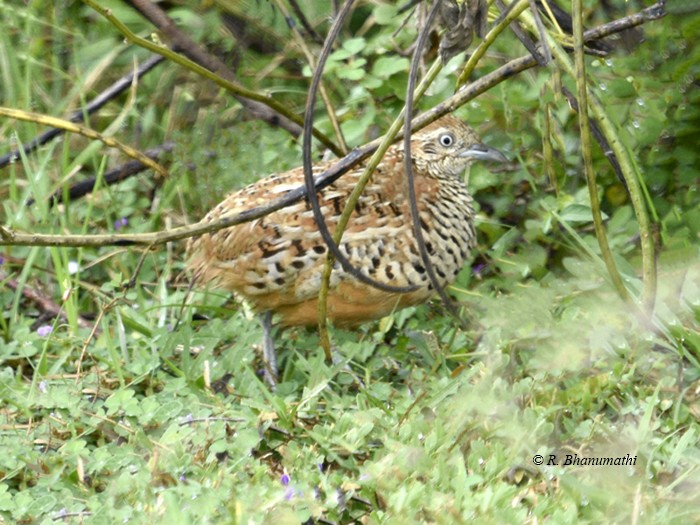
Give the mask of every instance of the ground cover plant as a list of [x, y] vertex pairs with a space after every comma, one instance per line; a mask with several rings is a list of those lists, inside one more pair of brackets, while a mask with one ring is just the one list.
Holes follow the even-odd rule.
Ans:
[[[300, 125], [280, 120], [278, 110], [301, 119], [318, 58], [337, 6], [330, 2], [187, 1], [152, 4], [146, 1], [0, 2], [0, 305], [0, 523], [469, 523], [690, 523], [700, 520], [700, 404], [700, 151], [700, 49], [695, 42], [700, 14], [690, 3], [561, 1], [564, 13], [581, 13], [586, 30], [645, 13], [637, 25], [587, 45], [583, 71], [571, 25], [543, 2], [538, 22], [525, 0], [510, 10], [531, 42], [546, 38], [553, 60], [481, 85], [514, 59], [532, 57], [513, 31], [493, 32], [501, 2], [444, 2], [456, 9], [489, 7], [485, 31], [461, 32], [438, 18], [420, 58], [419, 79], [436, 74], [415, 111], [427, 113], [475, 85], [484, 89], [453, 111], [511, 159], [505, 167], [473, 166], [467, 176], [478, 209], [478, 249], [449, 292], [460, 307], [461, 325], [437, 300], [350, 331], [330, 330], [339, 361], [327, 365], [316, 330], [289, 330], [279, 335], [282, 378], [274, 391], [261, 380], [260, 329], [251, 310], [224, 291], [189, 287], [182, 239], [165, 242], [153, 234], [192, 225], [228, 192], [267, 175], [301, 165]], [[356, 1], [325, 65], [316, 106], [314, 160], [328, 154], [323, 139], [340, 150], [362, 146], [385, 133], [404, 106], [414, 47], [432, 4]], [[579, 129], [582, 84], [587, 87], [593, 139]], [[123, 78], [123, 86], [98, 109], [89, 109], [97, 96]], [[61, 127], [62, 135], [30, 148], [32, 138]], [[593, 220], [600, 209], [608, 256]], [[217, 74], [196, 70], [168, 50]], [[457, 39], [455, 54], [445, 42], [449, 33]], [[128, 245], [115, 234], [143, 240]]]

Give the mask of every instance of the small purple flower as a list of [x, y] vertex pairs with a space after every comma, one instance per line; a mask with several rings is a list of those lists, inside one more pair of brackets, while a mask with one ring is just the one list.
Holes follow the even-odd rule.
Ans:
[[281, 482], [283, 486], [287, 487], [289, 484], [291, 480], [291, 479], [286, 470], [285, 470], [283, 474], [280, 479]]
[[43, 380], [39, 382], [38, 387], [40, 392], [45, 394], [47, 391], [47, 385], [46, 381]]
[[472, 267], [472, 271], [475, 276], [480, 277], [482, 272], [486, 269], [487, 265], [484, 263], [481, 263], [477, 264]]
[[128, 224], [128, 221], [126, 217], [123, 217], [114, 222], [114, 227], [117, 231], [124, 227]]
[[37, 334], [41, 337], [47, 337], [52, 331], [53, 327], [50, 325], [41, 325], [37, 330]]
[[292, 487], [288, 487], [285, 492], [285, 493], [284, 497], [286, 501], [290, 501], [296, 494], [296, 490]]
[[179, 477], [179, 480], [182, 482], [186, 481], [186, 477], [185, 474], [181, 474]]
[[4, 264], [5, 260], [3, 256], [1, 254], [0, 257], [0, 266], [2, 266]]

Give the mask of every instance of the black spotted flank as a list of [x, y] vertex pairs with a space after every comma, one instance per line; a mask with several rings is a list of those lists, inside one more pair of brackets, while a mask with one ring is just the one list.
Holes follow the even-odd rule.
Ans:
[[341, 214], [343, 210], [343, 205], [339, 196], [335, 198], [333, 198], [331, 202], [332, 202], [335, 215], [341, 215]]
[[396, 277], [395, 276], [390, 266], [386, 266], [385, 269], [385, 273], [386, 277], [390, 280], [392, 280]]
[[326, 253], [327, 249], [325, 245], [317, 245], [312, 248], [312, 249], [315, 253], [319, 254], [323, 254]]
[[301, 257], [305, 255], [307, 250], [303, 247], [301, 239], [295, 239], [291, 242], [292, 246], [297, 250], [296, 256]]
[[258, 247], [260, 248], [261, 252], [261, 258], [264, 259], [272, 257], [277, 254], [285, 251], [286, 249], [284, 246], [275, 248], [271, 248], [271, 244], [267, 241], [263, 241], [258, 243]]

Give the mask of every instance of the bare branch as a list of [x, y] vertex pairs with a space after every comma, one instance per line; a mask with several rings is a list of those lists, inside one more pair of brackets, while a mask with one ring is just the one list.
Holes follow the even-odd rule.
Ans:
[[[84, 107], [73, 112], [66, 120], [73, 122], [80, 122], [86, 115], [90, 115], [102, 107], [108, 102], [126, 90], [135, 80], [140, 78], [150, 71], [157, 65], [164, 61], [164, 57], [157, 55], [151, 57], [144, 62], [135, 70], [120, 78], [104, 90]], [[54, 138], [63, 134], [66, 130], [59, 128], [54, 128], [45, 132], [31, 140], [21, 145], [18, 149], [11, 151], [0, 158], [0, 168], [3, 168], [18, 158], [22, 149], [27, 154], [34, 151], [39, 147], [47, 143]]]
[[404, 167], [406, 174], [406, 182], [412, 226], [420, 256], [432, 286], [441, 299], [448, 312], [456, 319], [461, 321], [457, 308], [440, 284], [430, 258], [423, 235], [417, 203], [411, 152], [411, 135], [410, 131], [413, 114], [414, 94], [419, 65], [422, 58], [422, 54], [431, 28], [440, 7], [440, 2], [435, 2], [429, 12], [423, 28], [420, 32], [412, 58], [406, 95], [404, 131]]
[[345, 18], [349, 13], [354, 0], [347, 0], [342, 8], [329, 32], [325, 43], [318, 60], [317, 68], [311, 81], [305, 114], [303, 140], [303, 163], [306, 188], [306, 197], [310, 204], [320, 233], [333, 256], [341, 265], [343, 269], [361, 282], [382, 290], [390, 292], [399, 292], [404, 293], [416, 289], [412, 287], [394, 287], [375, 280], [366, 275], [352, 265], [348, 259], [343, 255], [328, 228], [314, 189], [315, 183], [312, 170], [311, 147], [311, 135], [307, 130], [313, 129], [313, 118], [315, 97], [320, 84], [320, 80], [325, 63], [331, 51], [333, 42], [339, 33]]
[[[0, 245], [51, 246], [62, 246], [153, 245], [158, 245], [214, 231], [259, 218], [290, 205], [307, 196], [306, 186], [301, 186], [289, 192], [285, 196], [266, 205], [250, 209], [233, 216], [228, 216], [210, 223], [198, 223], [169, 230], [142, 234], [53, 235], [16, 232], [0, 225]], [[528, 54], [510, 61], [497, 69], [460, 89], [456, 94], [437, 106], [412, 120], [412, 132], [416, 131], [468, 102], [484, 92], [518, 74], [537, 65], [537, 60]], [[664, 16], [665, 1], [661, 1], [640, 12], [589, 30], [584, 33], [584, 41], [599, 38], [637, 26]], [[352, 151], [315, 179], [315, 189], [321, 189], [331, 183], [357, 164], [371, 155], [381, 143], [382, 137]], [[397, 135], [397, 140], [404, 136], [400, 131]]]
[[[108, 186], [116, 184], [146, 170], [148, 167], [137, 160], [132, 160], [104, 173], [101, 178], [102, 182]], [[69, 200], [80, 198], [93, 191], [97, 182], [97, 177], [93, 176], [71, 185], [67, 192]], [[175, 146], [175, 142], [167, 142], [155, 147], [147, 150], [142, 154], [154, 160], [160, 157], [161, 154], [171, 152]], [[54, 194], [49, 197], [49, 205], [52, 206], [63, 202], [64, 196], [64, 189], [59, 189]], [[35, 203], [35, 199], [31, 198], [27, 202], [27, 206], [31, 206]]]
[[110, 147], [118, 149], [126, 155], [138, 161], [152, 169], [161, 177], [166, 177], [168, 174], [167, 170], [159, 164], [139, 151], [113, 138], [105, 135], [87, 127], [77, 123], [45, 115], [8, 108], [0, 107], [0, 114], [14, 119], [39, 123], [81, 135], [91, 139], [98, 140]]

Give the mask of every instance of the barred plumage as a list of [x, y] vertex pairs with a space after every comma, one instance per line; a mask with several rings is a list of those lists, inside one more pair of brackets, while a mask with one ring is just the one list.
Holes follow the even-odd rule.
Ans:
[[[327, 249], [317, 228], [309, 203], [302, 201], [256, 220], [192, 239], [188, 245], [190, 267], [198, 280], [214, 283], [242, 295], [257, 311], [279, 314], [282, 325], [315, 325], [317, 321], [317, 298]], [[385, 316], [394, 310], [426, 301], [434, 294], [414, 239], [406, 193], [403, 145], [398, 143], [389, 149], [357, 204], [339, 247], [353, 265], [375, 280], [394, 286], [415, 285], [417, 289], [408, 293], [390, 293], [359, 282], [337, 264], [332, 275], [328, 304], [328, 317], [338, 326], [350, 326]], [[453, 282], [475, 244], [472, 199], [460, 175], [472, 160], [505, 161], [501, 153], [482, 144], [473, 130], [457, 118], [447, 115], [412, 136], [411, 146], [420, 221], [430, 258], [442, 286]], [[230, 195], [203, 218], [208, 222], [268, 203], [303, 184], [303, 169], [297, 168], [284, 173], [269, 176]], [[333, 232], [348, 197], [365, 167], [361, 164], [317, 193], [329, 229]], [[314, 174], [322, 173], [332, 163], [319, 163], [314, 166]]]

